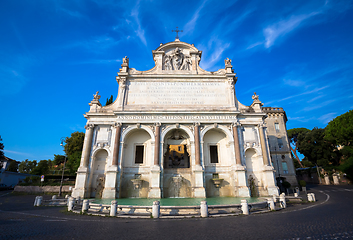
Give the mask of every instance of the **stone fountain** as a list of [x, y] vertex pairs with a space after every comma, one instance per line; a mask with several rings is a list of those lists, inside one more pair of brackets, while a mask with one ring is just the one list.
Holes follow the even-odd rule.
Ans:
[[214, 185], [216, 188], [220, 188], [221, 185], [224, 179], [218, 177], [220, 176], [217, 174], [213, 174], [213, 178], [211, 180]]
[[180, 174], [176, 174], [172, 177], [172, 181], [174, 185], [174, 197], [180, 197], [180, 189], [182, 185], [182, 182], [183, 178]]
[[143, 180], [141, 179], [141, 175], [139, 174], [135, 174], [135, 178], [130, 180], [132, 181], [134, 190], [138, 191], [137, 192], [137, 196], [135, 197], [139, 197], [139, 192], [142, 187]]

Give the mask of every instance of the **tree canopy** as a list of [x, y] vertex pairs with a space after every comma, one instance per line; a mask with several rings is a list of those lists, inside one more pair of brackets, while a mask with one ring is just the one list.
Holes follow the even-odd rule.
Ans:
[[2, 144], [2, 139], [0, 135], [0, 160], [3, 160], [4, 156], [4, 150], [3, 152], [4, 146], [3, 142]]
[[[306, 133], [310, 132], [310, 130], [305, 128], [295, 128], [287, 131], [288, 138], [292, 152], [295, 156], [295, 158], [301, 167], [303, 167], [303, 166], [299, 157], [297, 154], [298, 148], [298, 136], [300, 139], [303, 135], [304, 137]], [[294, 145], [294, 148], [291, 146]]]
[[30, 161], [27, 159], [26, 160], [21, 162], [19, 165], [19, 171], [20, 173], [24, 173], [31, 174], [35, 167], [36, 167], [37, 163], [37, 161], [36, 160]]
[[85, 134], [82, 132], [73, 132], [70, 137], [66, 137], [65, 142], [64, 150], [66, 154], [67, 158], [67, 165], [66, 165], [70, 173], [76, 173], [77, 170], [80, 164], [81, 157], [83, 146]]
[[110, 98], [107, 98], [105, 106], [109, 105], [109, 104], [113, 103], [113, 96], [112, 94]]

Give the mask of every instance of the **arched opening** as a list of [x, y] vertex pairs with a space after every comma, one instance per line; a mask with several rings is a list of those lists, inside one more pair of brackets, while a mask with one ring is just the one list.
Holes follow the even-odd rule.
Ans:
[[93, 158], [93, 161], [91, 171], [91, 192], [90, 196], [93, 197], [98, 198], [102, 198], [102, 194], [104, 189], [105, 183], [105, 171], [108, 154], [107, 150], [101, 149], [96, 152]]
[[185, 131], [180, 129], [174, 129], [168, 133], [165, 137], [163, 152], [163, 165], [165, 169], [172, 168], [190, 168], [190, 141], [189, 137]]
[[260, 171], [261, 167], [260, 160], [255, 150], [251, 148], [248, 148], [245, 153], [246, 164], [248, 183], [248, 185], [250, 189], [251, 193], [251, 197], [258, 197], [259, 195], [259, 187], [262, 186], [261, 177], [261, 173]]
[[152, 139], [150, 134], [145, 130], [141, 128], [137, 128], [132, 130], [125, 136], [122, 153], [123, 154], [122, 161], [122, 172], [120, 188], [120, 197], [125, 198], [147, 198], [149, 187], [149, 182], [150, 176], [147, 172], [142, 169], [149, 169], [153, 160], [153, 154]]
[[163, 153], [163, 166], [164, 170], [163, 175], [163, 196], [167, 198], [170, 197], [192, 197], [191, 184], [192, 176], [190, 167], [191, 163], [191, 149], [190, 136], [186, 132], [186, 131], [180, 128], [172, 129], [164, 136]]
[[232, 181], [229, 173], [225, 172], [223, 166], [231, 166], [231, 156], [230, 145], [228, 144], [229, 140], [226, 134], [223, 129], [217, 128], [212, 128], [206, 132], [203, 136], [203, 155], [202, 153], [205, 168], [206, 194], [208, 197], [221, 196], [233, 196], [234, 194], [232, 190], [231, 183]]

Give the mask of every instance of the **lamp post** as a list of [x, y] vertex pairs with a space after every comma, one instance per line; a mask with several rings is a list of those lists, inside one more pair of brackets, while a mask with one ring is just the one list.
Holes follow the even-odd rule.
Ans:
[[[66, 162], [66, 153], [65, 155], [64, 161], [64, 165], [63, 167], [61, 181], [59, 191], [59, 195], [60, 197], [62, 193], [62, 189], [64, 174]], [[65, 137], [61, 138], [61, 144], [60, 144], [63, 148], [64, 146], [64, 142], [65, 138], [63, 138]]]

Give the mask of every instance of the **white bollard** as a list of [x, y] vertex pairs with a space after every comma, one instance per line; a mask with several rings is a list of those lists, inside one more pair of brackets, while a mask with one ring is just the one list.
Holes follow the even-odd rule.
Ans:
[[281, 194], [280, 197], [280, 204], [282, 208], [286, 208], [286, 203], [285, 194]]
[[244, 215], [249, 215], [249, 207], [246, 199], [242, 199], [244, 200], [241, 200], [241, 209]]
[[83, 200], [82, 208], [82, 212], [87, 212], [89, 208], [89, 201], [90, 200], [87, 199]]
[[56, 194], [55, 196], [54, 194], [52, 197], [52, 200], [56, 200], [57, 198]]
[[116, 216], [117, 212], [117, 202], [118, 201], [114, 200], [112, 201], [111, 201], [110, 216]]
[[65, 199], [68, 199], [69, 195], [65, 195]]
[[153, 202], [152, 211], [152, 217], [155, 218], [159, 218], [160, 214], [160, 203], [159, 201], [155, 201]]
[[38, 197], [40, 196], [36, 196], [34, 203], [34, 206], [37, 206]]
[[273, 200], [275, 204], [277, 201], [277, 197], [274, 193], [273, 196]]
[[208, 208], [207, 201], [201, 201], [200, 207], [201, 217], [208, 217]]
[[294, 197], [298, 197], [298, 193], [296, 191], [294, 194]]
[[267, 202], [269, 206], [270, 210], [275, 210], [275, 204], [273, 200], [273, 198], [269, 198], [267, 201]]
[[313, 201], [311, 193], [307, 193], [307, 196], [308, 202], [312, 202]]
[[313, 203], [314, 202], [316, 202], [315, 194], [313, 193], [311, 193]]
[[68, 211], [72, 211], [74, 207], [75, 199], [76, 198], [70, 197], [69, 198], [68, 202], [69, 200], [68, 205]]
[[41, 206], [43, 198], [42, 196], [39, 196], [37, 200], [37, 205], [35, 206]]

